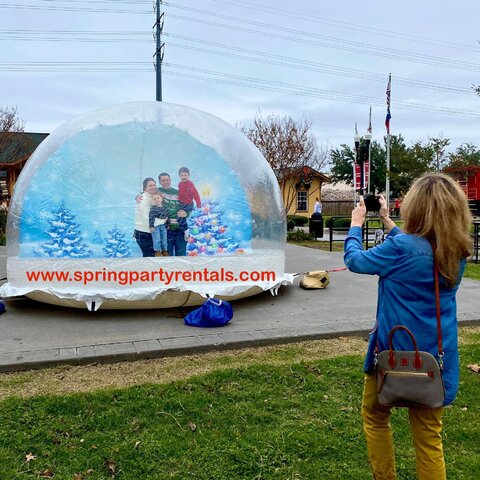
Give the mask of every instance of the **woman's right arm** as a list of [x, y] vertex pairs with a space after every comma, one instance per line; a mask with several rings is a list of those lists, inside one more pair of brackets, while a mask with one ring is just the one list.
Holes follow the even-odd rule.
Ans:
[[387, 233], [388, 233], [396, 227], [396, 224], [390, 219], [388, 210], [387, 203], [383, 195], [380, 194], [378, 197], [380, 204], [381, 207], [379, 211], [379, 217], [384, 226]]
[[358, 227], [352, 227], [345, 241], [345, 247], [344, 260], [345, 264], [350, 271], [357, 273], [384, 276], [388, 275], [396, 266], [398, 258], [401, 254], [401, 250], [397, 246], [394, 240], [389, 238], [382, 244], [368, 250], [363, 250], [362, 237], [362, 230]]
[[[357, 273], [385, 276], [392, 270], [400, 252], [392, 238], [388, 238], [383, 244], [365, 251], [363, 248], [363, 239], [362, 228], [364, 221], [366, 212], [363, 197], [360, 197], [360, 201], [352, 212], [351, 228], [345, 241], [344, 247], [345, 251], [344, 256], [344, 262], [350, 271]], [[390, 237], [394, 236], [401, 231], [389, 217], [386, 202], [383, 196], [379, 196], [381, 208], [379, 214], [386, 228], [391, 233]]]

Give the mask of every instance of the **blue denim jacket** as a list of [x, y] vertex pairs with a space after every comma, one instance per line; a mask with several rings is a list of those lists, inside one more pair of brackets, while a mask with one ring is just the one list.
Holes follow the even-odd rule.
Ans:
[[[388, 349], [388, 334], [395, 325], [402, 324], [411, 330], [416, 339], [419, 350], [427, 351], [438, 357], [436, 310], [433, 271], [433, 254], [431, 245], [425, 238], [403, 233], [397, 226], [392, 230], [383, 244], [365, 251], [362, 244], [362, 229], [358, 227], [351, 227], [345, 242], [344, 260], [347, 267], [352, 272], [379, 276], [376, 323], [370, 335], [369, 344], [364, 366], [365, 372], [372, 372], [374, 365], [374, 352], [376, 343], [380, 351]], [[440, 276], [440, 294], [444, 363], [445, 406], [450, 404], [455, 398], [458, 389], [459, 377], [459, 363], [456, 306], [456, 292], [465, 268], [465, 260], [461, 260], [459, 279], [455, 288], [448, 288]], [[411, 340], [405, 332], [398, 331], [394, 338], [394, 348], [400, 350], [413, 350]]]

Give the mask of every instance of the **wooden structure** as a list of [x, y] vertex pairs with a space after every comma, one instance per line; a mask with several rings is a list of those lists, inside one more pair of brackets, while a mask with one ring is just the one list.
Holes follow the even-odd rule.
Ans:
[[0, 132], [0, 185], [2, 198], [9, 200], [13, 193], [14, 187], [21, 170], [30, 156], [37, 147], [48, 135], [47, 133], [11, 132]]
[[476, 216], [480, 216], [480, 166], [458, 166], [454, 167], [445, 168], [445, 172], [450, 174], [457, 180], [464, 190], [467, 196], [472, 213]]
[[331, 183], [331, 179], [327, 176], [310, 167], [306, 166], [299, 169], [285, 177], [279, 172], [275, 172], [278, 180], [284, 203], [287, 215], [295, 215], [309, 217], [313, 214], [314, 209], [315, 199], [318, 198], [321, 202], [321, 189], [323, 184], [327, 183]]

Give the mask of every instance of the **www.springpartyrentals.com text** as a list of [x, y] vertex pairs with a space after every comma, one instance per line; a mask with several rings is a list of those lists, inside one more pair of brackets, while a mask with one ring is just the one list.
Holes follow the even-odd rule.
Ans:
[[105, 268], [100, 270], [90, 271], [28, 271], [24, 272], [29, 282], [38, 283], [50, 282], [67, 283], [77, 283], [85, 285], [92, 283], [116, 283], [120, 285], [132, 285], [147, 282], [158, 282], [166, 285], [195, 282], [206, 283], [239, 282], [274, 282], [276, 277], [275, 272], [269, 271], [243, 271], [236, 273], [222, 268], [218, 270], [210, 270], [206, 268], [202, 270], [188, 271], [168, 271], [161, 268], [157, 270], [143, 271], [121, 271], [109, 270]]

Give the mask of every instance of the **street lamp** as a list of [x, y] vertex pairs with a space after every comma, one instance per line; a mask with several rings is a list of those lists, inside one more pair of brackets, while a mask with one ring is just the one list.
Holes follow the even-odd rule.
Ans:
[[359, 158], [359, 147], [361, 138], [358, 132], [356, 132], [354, 138], [355, 146], [356, 158], [356, 162], [358, 162]]
[[[355, 134], [354, 138], [355, 148], [355, 156], [354, 177], [354, 183], [357, 183], [355, 182], [356, 174], [356, 166], [361, 164], [360, 149], [360, 142], [361, 138], [355, 126]], [[361, 190], [359, 190], [358, 186], [361, 189], [361, 182], [360, 185], [357, 185], [357, 192], [361, 194]]]
[[365, 141], [367, 153], [366, 166], [367, 164], [368, 174], [368, 180], [367, 191], [369, 192], [371, 191], [370, 186], [370, 182], [371, 174], [370, 169], [371, 171], [371, 162], [370, 164], [371, 156], [371, 143], [372, 135], [371, 133], [368, 129], [365, 135]]

